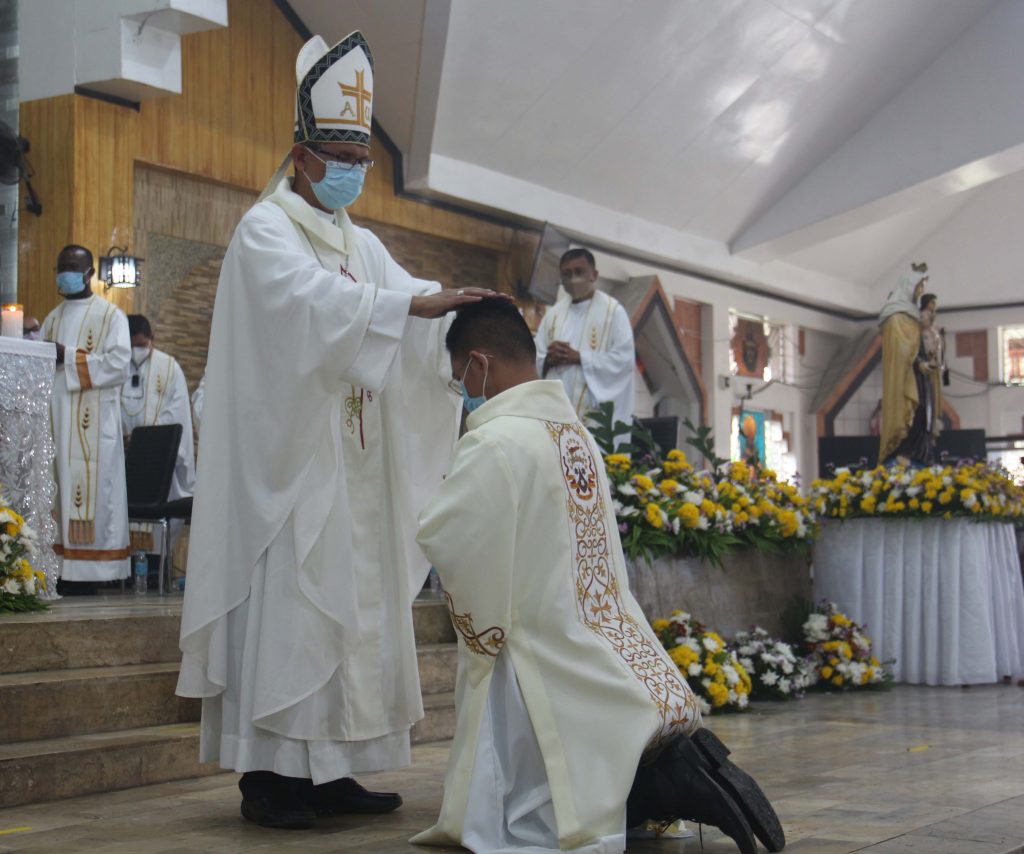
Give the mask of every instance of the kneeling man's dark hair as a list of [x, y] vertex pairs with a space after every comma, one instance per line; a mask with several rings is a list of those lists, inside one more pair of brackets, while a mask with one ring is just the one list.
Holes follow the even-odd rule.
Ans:
[[446, 337], [445, 346], [452, 355], [465, 356], [472, 350], [491, 352], [496, 356], [515, 362], [533, 362], [536, 358], [536, 350], [532, 335], [526, 322], [515, 305], [500, 299], [484, 299], [477, 303], [467, 305], [458, 310]]

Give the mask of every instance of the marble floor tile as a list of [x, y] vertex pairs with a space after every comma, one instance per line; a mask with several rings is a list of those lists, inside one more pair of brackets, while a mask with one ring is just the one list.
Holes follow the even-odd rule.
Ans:
[[[816, 695], [792, 704], [759, 704], [751, 714], [710, 717], [707, 722], [733, 750], [733, 759], [757, 778], [775, 804], [787, 833], [787, 851], [823, 854], [1010, 854], [1024, 849], [1024, 690], [1012, 684], [962, 690], [901, 686], [891, 691], [857, 695]], [[374, 852], [378, 854], [442, 853], [459, 849], [417, 848], [407, 839], [435, 821], [441, 798], [448, 743], [416, 745], [411, 769], [362, 777], [368, 787], [402, 792], [406, 805], [392, 816], [349, 816], [326, 820], [308, 832], [273, 831], [249, 825], [240, 818], [236, 774], [224, 774], [0, 811], [0, 851], [125, 854], [194, 854], [198, 852]], [[635, 841], [628, 850], [640, 854], [720, 854], [736, 851], [732, 841], [705, 827], [703, 850], [698, 839]]]

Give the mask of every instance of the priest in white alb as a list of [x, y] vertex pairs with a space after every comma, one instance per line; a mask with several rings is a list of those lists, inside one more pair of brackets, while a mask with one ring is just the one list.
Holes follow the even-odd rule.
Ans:
[[195, 478], [195, 461], [191, 410], [187, 384], [181, 366], [173, 356], [154, 347], [151, 324], [142, 314], [128, 315], [129, 330], [132, 348], [130, 375], [121, 392], [121, 412], [124, 435], [129, 438], [134, 427], [181, 423], [183, 431], [168, 499], [174, 500], [192, 495]]
[[318, 36], [302, 47], [297, 59], [296, 130], [289, 158], [295, 176], [279, 171], [264, 197], [242, 217], [224, 257], [212, 321], [180, 644], [183, 654], [178, 694], [202, 699], [201, 758], [241, 772], [242, 816], [257, 824], [289, 828], [310, 827], [323, 813], [391, 811], [402, 803], [398, 794], [366, 792], [351, 775], [406, 766], [410, 761], [409, 727], [423, 715], [410, 607], [429, 570], [415, 543], [416, 514], [447, 469], [457, 433], [458, 399], [449, 388], [441, 318], [456, 307], [481, 299], [487, 290], [443, 291], [438, 283], [415, 279], [399, 266], [371, 231], [353, 225], [344, 209], [358, 198], [370, 160], [373, 65], [369, 45], [356, 31], [331, 48]]
[[59, 541], [53, 548], [60, 561], [59, 575], [64, 582], [96, 582], [127, 578], [130, 573], [128, 521], [124, 457], [120, 419], [120, 390], [128, 375], [130, 351], [127, 317], [117, 306], [92, 293], [90, 283], [95, 272], [92, 252], [80, 245], [67, 245], [57, 257], [57, 287], [64, 300], [44, 319], [42, 339], [56, 343], [58, 364], [51, 400], [58, 492]]
[[593, 254], [584, 248], [573, 248], [564, 253], [560, 260], [561, 287], [558, 300], [545, 314], [536, 334], [537, 370], [542, 378], [561, 380], [575, 411], [582, 418], [603, 403], [612, 402], [614, 420], [631, 425], [635, 403], [635, 358], [634, 339], [630, 320], [622, 304], [602, 291], [596, 289], [598, 274]]
[[720, 827], [748, 854], [755, 850], [751, 827], [773, 851], [785, 845], [781, 825], [757, 784], [727, 759], [728, 751], [710, 731], [702, 729], [699, 704], [630, 593], [608, 482], [598, 447], [578, 417], [560, 382], [537, 379], [534, 345], [525, 322], [514, 307], [488, 301], [460, 310], [447, 335], [453, 377], [460, 383], [469, 415], [449, 477], [436, 489], [420, 518], [419, 542], [440, 575], [458, 635], [457, 720], [437, 825], [411, 840], [420, 844], [461, 845], [476, 853], [572, 850], [581, 854], [621, 854], [627, 830], [649, 820], [692, 819]]

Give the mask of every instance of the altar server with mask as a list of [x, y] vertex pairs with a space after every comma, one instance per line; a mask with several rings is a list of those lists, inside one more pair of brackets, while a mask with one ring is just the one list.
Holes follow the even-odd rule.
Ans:
[[57, 288], [64, 300], [44, 319], [42, 339], [56, 343], [58, 367], [51, 402], [55, 446], [60, 540], [53, 548], [60, 561], [60, 575], [63, 581], [82, 582], [110, 581], [130, 576], [126, 483], [120, 414], [120, 391], [128, 376], [131, 349], [126, 315], [115, 305], [92, 293], [90, 283], [95, 272], [92, 252], [80, 245], [67, 245], [57, 257]]
[[447, 336], [452, 373], [471, 411], [449, 476], [436, 489], [420, 518], [419, 543], [440, 574], [458, 636], [457, 715], [440, 816], [435, 826], [411, 840], [422, 844], [461, 845], [476, 853], [571, 850], [580, 854], [622, 854], [628, 829], [652, 820], [669, 824], [682, 817], [721, 827], [745, 854], [754, 854], [754, 833], [774, 852], [786, 843], [780, 823], [758, 784], [729, 760], [727, 747], [702, 726], [698, 700], [651, 628], [630, 591], [609, 485], [600, 452], [559, 382], [537, 379], [535, 348], [526, 323], [514, 307], [488, 302], [461, 309]]
[[242, 815], [257, 824], [288, 828], [310, 827], [318, 816], [344, 812], [387, 812], [401, 805], [399, 794], [367, 792], [351, 776], [410, 764], [410, 726], [423, 715], [410, 607], [429, 566], [415, 545], [416, 514], [448, 466], [458, 426], [458, 399], [448, 388], [449, 371], [443, 343], [445, 313], [491, 293], [477, 288], [443, 292], [439, 283], [415, 279], [399, 266], [372, 232], [352, 223], [345, 209], [358, 199], [369, 167], [374, 77], [371, 49], [358, 31], [330, 47], [316, 36], [298, 52], [295, 144], [262, 199], [241, 218], [222, 265], [211, 328], [181, 640], [180, 696], [202, 697], [201, 758], [241, 772]]
[[577, 414], [582, 418], [601, 403], [613, 402], [615, 420], [631, 425], [635, 402], [635, 353], [632, 326], [624, 307], [616, 300], [596, 287], [598, 272], [593, 254], [584, 248], [574, 248], [564, 253], [560, 260], [561, 289], [555, 305], [545, 314], [536, 334], [537, 370], [541, 377], [560, 380]]

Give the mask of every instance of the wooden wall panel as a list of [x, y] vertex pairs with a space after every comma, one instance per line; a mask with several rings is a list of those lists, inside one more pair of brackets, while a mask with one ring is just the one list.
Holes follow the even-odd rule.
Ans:
[[54, 271], [57, 253], [65, 245], [76, 240], [73, 234], [71, 201], [75, 153], [73, 132], [75, 96], [68, 95], [29, 102], [20, 106], [20, 132], [32, 143], [29, 158], [36, 173], [32, 180], [43, 206], [43, 216], [32, 215], [24, 208], [25, 190], [20, 190], [19, 230], [18, 297], [26, 312], [42, 320], [58, 300]]
[[[52, 275], [53, 260], [60, 247], [70, 241], [84, 243], [98, 255], [117, 244], [139, 254], [133, 186], [136, 167], [153, 167], [249, 192], [261, 191], [291, 146], [294, 115], [294, 61], [302, 41], [271, 0], [229, 0], [229, 27], [182, 37], [182, 93], [143, 101], [139, 111], [76, 95], [22, 104], [22, 130], [30, 138], [46, 210], [38, 223], [21, 218], [22, 237], [19, 258], [19, 297], [29, 311], [43, 315], [58, 302]], [[527, 277], [538, 235], [394, 195], [393, 161], [379, 141], [372, 148], [377, 167], [369, 173], [363, 196], [352, 208], [352, 216], [498, 252], [498, 285], [508, 292]], [[108, 296], [128, 311], [134, 308], [133, 292], [112, 292]]]

